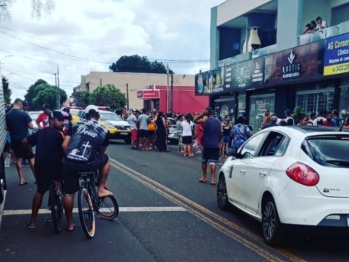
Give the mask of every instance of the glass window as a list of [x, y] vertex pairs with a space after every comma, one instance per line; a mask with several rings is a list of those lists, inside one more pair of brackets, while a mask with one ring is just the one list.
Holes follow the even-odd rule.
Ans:
[[[259, 153], [259, 156], [275, 156], [278, 151], [280, 146], [284, 140], [285, 136], [279, 133], [275, 132], [270, 132], [265, 141]], [[282, 151], [281, 154], [282, 156], [284, 151]], [[280, 156], [280, 153], [278, 153], [279, 155], [277, 156]], [[285, 151], [285, 146], [284, 149]]]
[[254, 132], [256, 132], [262, 125], [263, 118], [265, 109], [267, 108], [271, 114], [274, 113], [275, 107], [275, 94], [268, 94], [266, 95], [261, 95], [251, 96], [250, 99], [250, 108], [249, 123], [252, 127]]
[[347, 4], [348, 5], [343, 5], [332, 9], [332, 18], [331, 25], [337, 25], [343, 22], [345, 22], [349, 20], [349, 5]]
[[346, 109], [346, 111], [349, 107], [349, 86], [342, 86], [344, 87], [340, 87], [340, 91], [339, 106], [339, 110]]
[[303, 108], [307, 113], [309, 115], [314, 112], [317, 113], [320, 111], [331, 111], [334, 105], [334, 89], [330, 88], [329, 89], [323, 90], [314, 90], [298, 92], [297, 91], [296, 98], [296, 106]]
[[243, 147], [240, 154], [244, 159], [247, 158], [251, 158], [255, 156], [258, 149], [260, 145], [263, 141], [264, 137], [265, 137], [266, 133], [262, 133], [255, 136], [246, 143]]
[[[302, 146], [302, 150], [313, 160], [319, 164], [324, 166], [337, 167], [349, 167], [349, 162], [348, 158], [349, 152], [349, 136], [345, 135], [337, 135], [335, 136], [318, 136], [309, 138], [304, 142], [307, 144]], [[309, 148], [309, 151], [304, 149]]]

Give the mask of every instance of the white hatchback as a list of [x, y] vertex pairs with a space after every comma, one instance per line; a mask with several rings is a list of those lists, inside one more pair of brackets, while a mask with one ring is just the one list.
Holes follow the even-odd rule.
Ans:
[[217, 187], [217, 201], [219, 208], [226, 209], [230, 203], [261, 222], [263, 238], [267, 244], [273, 246], [282, 244], [286, 238], [287, 234], [285, 230], [286, 226], [306, 226], [328, 228], [339, 228], [344, 229], [349, 227], [349, 134], [345, 132], [338, 132], [331, 129], [311, 127], [302, 129], [297, 127], [279, 127], [266, 128], [252, 137], [226, 160], [219, 172], [219, 181]]

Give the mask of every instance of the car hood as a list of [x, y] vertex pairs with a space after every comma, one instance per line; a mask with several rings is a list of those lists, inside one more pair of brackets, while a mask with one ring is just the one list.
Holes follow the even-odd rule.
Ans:
[[109, 121], [107, 122], [115, 126], [126, 126], [126, 127], [130, 126], [128, 122], [124, 121]]

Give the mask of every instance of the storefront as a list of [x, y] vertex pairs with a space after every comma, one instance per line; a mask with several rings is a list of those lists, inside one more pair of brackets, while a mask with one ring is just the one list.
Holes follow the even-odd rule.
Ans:
[[167, 91], [167, 86], [161, 86], [153, 85], [140, 90], [137, 93], [137, 97], [143, 100], [143, 106], [148, 112], [155, 108], [156, 109], [163, 112], [167, 112], [171, 109], [175, 113], [185, 114], [189, 112], [193, 114], [195, 112], [203, 112], [205, 108], [209, 105], [209, 98], [206, 96], [195, 96], [194, 86], [173, 86], [173, 89], [169, 88]]
[[[269, 55], [226, 66], [219, 69], [206, 72], [200, 72], [196, 77], [196, 95], [200, 96], [205, 95], [210, 95], [210, 104], [215, 108], [218, 117], [224, 115], [227, 109], [235, 120], [239, 115], [245, 114], [254, 130], [258, 130], [261, 125], [265, 109], [276, 114], [280, 118], [285, 118], [284, 109], [303, 108], [308, 114], [337, 109], [349, 108], [349, 77], [344, 77], [338, 74], [349, 73], [349, 49], [341, 52], [348, 54], [346, 59], [343, 55], [336, 61], [334, 56], [340, 54], [337, 49], [335, 53], [327, 54], [328, 48], [331, 44], [349, 38], [349, 36], [339, 36], [342, 38], [324, 40], [286, 50]], [[336, 68], [331, 65], [331, 69], [326, 69], [326, 62], [348, 61], [345, 65], [339, 63]], [[228, 100], [230, 103], [221, 103]]]

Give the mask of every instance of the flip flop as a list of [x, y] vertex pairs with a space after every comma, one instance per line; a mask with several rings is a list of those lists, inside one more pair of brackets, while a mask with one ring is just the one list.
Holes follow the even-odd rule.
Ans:
[[211, 185], [216, 185], [216, 182], [211, 182]]
[[98, 196], [98, 198], [103, 198], [111, 196], [113, 196], [113, 193], [111, 191], [110, 194], [103, 196]]
[[68, 232], [72, 232], [75, 231], [75, 226], [74, 225], [73, 229], [70, 229], [66, 228], [67, 233]]
[[20, 186], [27, 185], [29, 183], [26, 181], [23, 183], [19, 183]]
[[199, 179], [199, 182], [206, 183], [207, 183], [207, 180]]
[[31, 229], [35, 229], [35, 225], [33, 226], [28, 223], [30, 222], [27, 222], [26, 225], [27, 228]]

